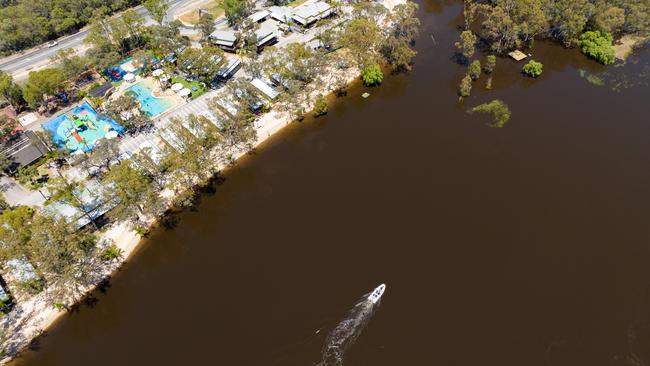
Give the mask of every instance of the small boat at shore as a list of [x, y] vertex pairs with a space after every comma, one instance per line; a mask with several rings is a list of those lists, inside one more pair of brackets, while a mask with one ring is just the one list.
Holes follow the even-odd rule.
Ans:
[[376, 304], [380, 299], [384, 292], [386, 288], [386, 284], [381, 284], [376, 288], [374, 289], [367, 299], [373, 303], [374, 304]]

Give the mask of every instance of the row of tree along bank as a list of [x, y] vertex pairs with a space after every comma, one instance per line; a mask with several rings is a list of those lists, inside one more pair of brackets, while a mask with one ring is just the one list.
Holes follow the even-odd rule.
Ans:
[[[414, 51], [410, 48], [418, 31], [419, 21], [413, 16], [418, 6], [409, 2], [397, 6], [391, 11], [375, 2], [346, 4], [339, 18], [320, 25], [323, 29], [319, 36], [324, 46], [316, 50], [302, 43], [289, 44], [284, 48], [268, 48], [260, 55], [255, 52], [244, 52], [247, 75], [277, 79], [279, 96], [272, 102], [267, 101], [258, 109], [259, 93], [244, 79], [235, 79], [227, 82], [208, 103], [210, 114], [217, 116], [218, 121], [202, 116], [191, 115], [183, 119], [172, 118], [168, 123], [156, 127], [162, 145], [155, 149], [144, 148], [127, 159], [121, 158], [117, 139], [100, 140], [81, 165], [89, 174], [83, 179], [73, 179], [62, 173], [47, 184], [51, 195], [43, 209], [22, 207], [6, 208], [0, 216], [0, 261], [5, 270], [13, 260], [27, 265], [35, 275], [31, 281], [9, 283], [10, 287], [28, 295], [45, 294], [44, 300], [57, 307], [68, 307], [97, 282], [103, 268], [120, 256], [120, 250], [103, 235], [102, 231], [107, 225], [127, 222], [137, 233], [145, 234], [151, 221], [164, 217], [169, 207], [184, 207], [192, 205], [201, 187], [205, 186], [219, 169], [234, 163], [236, 157], [251, 150], [258, 140], [257, 129], [302, 118], [311, 108], [317, 116], [328, 111], [323, 94], [332, 90], [343, 96], [350, 78], [361, 74], [365, 84], [377, 84], [383, 79], [382, 65], [397, 72], [410, 69]], [[117, 39], [118, 28], [110, 27], [101, 31], [111, 36], [93, 45], [94, 52], [127, 52], [120, 47], [134, 39], [147, 45], [176, 49], [176, 41], [184, 42], [172, 25], [157, 25], [135, 29], [121, 35], [127, 37], [127, 41]], [[119, 97], [103, 103], [102, 110], [134, 133], [151, 124], [134, 99]], [[57, 205], [73, 207], [80, 215], [73, 220], [63, 220], [52, 208]], [[197, 60], [211, 57], [214, 48], [206, 44], [203, 48], [190, 51]], [[59, 69], [71, 68], [86, 57], [73, 56], [70, 63], [62, 63]], [[64, 173], [68, 165], [63, 152], [55, 165]], [[194, 77], [210, 79], [211, 75], [202, 75], [207, 69], [193, 67], [201, 74]], [[160, 30], [171, 37], [156, 37]], [[99, 215], [96, 207], [105, 207]], [[230, 103], [231, 108], [224, 108], [224, 103]]]

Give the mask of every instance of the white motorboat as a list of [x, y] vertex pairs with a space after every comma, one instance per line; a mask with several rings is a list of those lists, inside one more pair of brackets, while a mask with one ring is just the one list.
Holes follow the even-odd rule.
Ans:
[[386, 284], [381, 284], [376, 288], [374, 289], [367, 299], [373, 303], [374, 304], [376, 304], [380, 299], [384, 292], [386, 288]]

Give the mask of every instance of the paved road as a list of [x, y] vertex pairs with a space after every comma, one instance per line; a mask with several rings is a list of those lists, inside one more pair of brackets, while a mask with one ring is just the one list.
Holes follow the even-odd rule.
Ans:
[[[11, 56], [4, 59], [0, 60], [0, 69], [10, 73], [17, 79], [23, 79], [29, 70], [47, 65], [51, 62], [48, 60], [60, 50], [70, 48], [78, 50], [83, 48], [83, 41], [89, 31], [85, 28], [75, 34], [61, 38], [57, 46], [50, 48], [40, 46], [26, 52], [25, 54], [17, 56]], [[176, 15], [175, 11], [187, 3], [190, 3], [197, 0], [170, 0], [170, 8], [166, 17], [166, 21], [170, 20]], [[151, 21], [145, 8], [141, 6], [134, 8], [139, 14], [145, 16], [146, 21]]]

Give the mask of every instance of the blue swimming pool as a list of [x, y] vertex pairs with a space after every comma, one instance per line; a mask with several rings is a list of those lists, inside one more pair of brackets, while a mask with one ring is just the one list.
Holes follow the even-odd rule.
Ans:
[[170, 98], [164, 97], [157, 98], [152, 95], [153, 89], [153, 81], [146, 80], [138, 83], [128, 88], [127, 91], [132, 91], [135, 95], [136, 99], [140, 102], [141, 108], [149, 117], [154, 117], [164, 112], [169, 109], [174, 105], [174, 101]]

